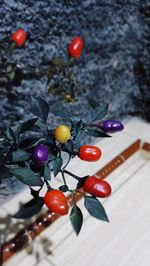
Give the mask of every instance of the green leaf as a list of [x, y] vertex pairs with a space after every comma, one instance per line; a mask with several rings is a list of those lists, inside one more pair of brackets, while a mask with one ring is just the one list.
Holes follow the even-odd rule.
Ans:
[[6, 161], [7, 161], [11, 160], [12, 156], [12, 147], [8, 147], [0, 149], [0, 167], [4, 165]]
[[39, 198], [39, 194], [42, 188], [42, 186], [40, 189], [36, 190], [34, 190], [31, 186], [30, 189], [31, 194], [35, 200], [36, 199]]
[[63, 185], [59, 187], [59, 190], [63, 192], [67, 192], [69, 189], [67, 185]]
[[51, 106], [49, 111], [51, 112], [49, 113], [55, 114], [53, 115], [61, 117], [66, 118], [70, 118], [70, 113], [66, 107], [64, 106], [59, 102], [59, 103], [56, 104], [56, 103]]
[[62, 72], [64, 70], [65, 64], [64, 60], [62, 58], [56, 57], [54, 58], [53, 58], [52, 62], [51, 62], [53, 66], [55, 69], [56, 70], [58, 71], [56, 72]]
[[4, 166], [0, 168], [0, 179], [4, 179], [7, 178], [5, 179], [12, 177], [13, 175], [7, 167]]
[[53, 85], [49, 87], [48, 92], [54, 94], [55, 95], [59, 95], [60, 93], [61, 91], [62, 93], [62, 84], [58, 83], [57, 83], [53, 84]]
[[12, 162], [21, 162], [26, 161], [30, 158], [30, 154], [26, 151], [21, 149], [18, 149], [12, 153]]
[[78, 235], [81, 229], [83, 221], [83, 216], [81, 211], [79, 207], [75, 204], [72, 209], [70, 215], [70, 220], [73, 227], [77, 235]]
[[96, 100], [92, 97], [88, 97], [87, 99], [89, 104], [90, 104], [91, 107], [95, 109], [96, 108], [99, 106], [99, 100], [98, 99]]
[[62, 158], [61, 157], [57, 157], [54, 161], [53, 166], [53, 171], [55, 177], [59, 172], [61, 169], [63, 162]]
[[97, 109], [96, 107], [92, 113], [92, 118], [91, 122], [98, 121], [96, 120], [101, 120], [105, 115], [106, 117], [106, 115], [108, 111], [108, 104], [105, 104], [105, 105], [97, 107]]
[[73, 153], [74, 145], [73, 146], [73, 141], [72, 140], [68, 140], [65, 144], [65, 147], [68, 152]]
[[75, 189], [79, 189], [82, 188], [85, 182], [89, 176], [87, 176], [80, 178], [80, 179], [77, 184], [77, 188]]
[[11, 217], [13, 217], [17, 219], [26, 219], [31, 217], [39, 212], [42, 208], [44, 204], [43, 198], [41, 197], [37, 197], [39, 198], [33, 199], [27, 203], [23, 205], [21, 209], [16, 213]]
[[11, 72], [7, 72], [7, 75], [10, 80], [13, 80], [15, 76], [15, 71], [9, 71]]
[[47, 84], [48, 83], [56, 73], [57, 74], [58, 74], [64, 71], [65, 63], [63, 60], [64, 59], [58, 58], [54, 58], [51, 62], [51, 64], [48, 69], [46, 73], [46, 74], [48, 78]]
[[31, 110], [33, 114], [40, 118], [44, 121], [46, 122], [47, 118], [48, 118], [49, 110], [49, 106], [43, 99], [39, 98], [32, 97], [32, 101]]
[[49, 180], [51, 180], [51, 173], [49, 165], [46, 165], [44, 168], [44, 176], [43, 174], [44, 179]]
[[25, 167], [19, 167], [21, 168], [17, 168], [11, 169], [11, 171], [14, 175], [19, 180], [25, 184], [29, 186], [42, 186], [43, 184], [43, 182], [39, 174], [34, 172], [29, 168]]
[[99, 137], [104, 137], [102, 138], [107, 137], [111, 137], [111, 136], [107, 134], [100, 130], [96, 129], [87, 129], [86, 131], [87, 135], [88, 135], [92, 136], [96, 138]]
[[9, 137], [11, 136], [12, 140], [16, 141], [15, 140], [15, 134], [12, 128], [7, 129], [9, 130], [9, 134], [7, 135], [11, 135]]
[[85, 200], [84, 205], [85, 203], [85, 208], [87, 209], [90, 215], [96, 218], [104, 221], [109, 222], [107, 215], [104, 208], [100, 202], [94, 197], [89, 196], [85, 196]]
[[74, 144], [75, 145], [80, 144], [81, 147], [81, 143], [87, 136], [88, 135], [86, 131], [79, 131], [75, 138], [73, 142]]
[[4, 148], [0, 149], [0, 165], [1, 167], [4, 163], [6, 157], [5, 153], [6, 155], [7, 149], [8, 148]]
[[26, 137], [20, 141], [19, 146], [20, 148], [27, 149], [31, 148], [34, 144], [35, 146], [36, 141], [37, 143], [40, 138], [41, 140], [41, 136], [37, 136], [39, 137], [29, 137], [31, 138], [27, 137]]
[[21, 124], [20, 131], [20, 133], [23, 133], [27, 131], [28, 129], [29, 131], [31, 127], [35, 124], [38, 119], [39, 118], [32, 118], [34, 119], [30, 119]]
[[75, 119], [77, 118], [73, 118], [72, 120], [71, 118], [71, 130], [73, 133], [73, 135], [75, 135], [82, 129], [84, 125], [81, 119], [80, 121], [79, 118]]

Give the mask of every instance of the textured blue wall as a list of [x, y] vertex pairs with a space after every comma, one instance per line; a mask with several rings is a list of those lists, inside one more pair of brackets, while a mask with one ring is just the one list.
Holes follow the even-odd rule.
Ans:
[[[150, 79], [150, 32], [150, 4], [149, 0], [85, 0], [80, 1], [36, 0], [22, 0], [18, 1], [8, 0], [0, 0], [0, 39], [1, 45], [0, 64], [1, 72], [4, 73], [8, 62], [20, 64], [25, 74], [31, 69], [39, 72], [47, 68], [54, 56], [61, 56], [66, 59], [67, 57], [66, 48], [73, 37], [79, 35], [83, 37], [85, 41], [85, 45], [83, 54], [77, 64], [72, 68], [77, 80], [81, 83], [83, 90], [77, 92], [78, 102], [69, 104], [70, 108], [76, 113], [81, 114], [85, 117], [90, 114], [91, 109], [87, 100], [89, 97], [97, 100], [102, 104], [107, 101], [110, 102], [109, 109], [110, 116], [117, 118], [124, 117], [130, 114], [136, 114], [150, 121], [148, 106], [150, 102], [150, 95], [149, 91]], [[46, 84], [46, 77], [40, 77], [37, 79], [30, 79], [26, 78], [19, 86], [13, 86], [6, 81], [1, 73], [0, 78], [0, 84], [1, 124], [6, 124], [10, 121], [18, 120], [30, 115], [29, 107], [30, 103], [29, 99], [29, 95], [38, 95], [51, 101], [58, 99], [48, 93], [48, 88]], [[19, 49], [8, 55], [4, 51], [4, 47], [12, 32], [20, 27], [25, 29], [28, 33], [28, 39], [23, 48]]]
[[[18, 63], [22, 66], [24, 72], [31, 70], [41, 71], [46, 68], [54, 56], [62, 56], [66, 59], [66, 48], [71, 39], [77, 35], [81, 35], [85, 41], [85, 46], [83, 55], [73, 70], [78, 81], [82, 84], [83, 90], [80, 94], [80, 100], [74, 105], [86, 116], [88, 107], [87, 96], [96, 98], [101, 102], [108, 100], [110, 101], [110, 109], [111, 116], [123, 116], [131, 112], [137, 112], [144, 116], [144, 110], [137, 109], [133, 101], [133, 95], [141, 98], [142, 93], [139, 88], [139, 84], [144, 83], [145, 75], [149, 76], [148, 70], [149, 68], [149, 19], [150, 13], [149, 0], [142, 1], [136, 0], [128, 1], [110, 0], [60, 1], [47, 0], [41, 1], [26, 1], [22, 0], [18, 1], [1, 0], [0, 11], [0, 39], [2, 43], [10, 37], [11, 33], [18, 28], [23, 27], [28, 33], [28, 40], [23, 49], [18, 49], [11, 55], [5, 55], [7, 62]], [[28, 114], [28, 105], [25, 100], [29, 103], [28, 98], [29, 94], [47, 97], [47, 90], [46, 81], [44, 77], [37, 79], [23, 80], [20, 86], [11, 86], [1, 85], [1, 93], [0, 97], [2, 117], [7, 119], [2, 121], [12, 120], [21, 118], [25, 108]], [[78, 108], [79, 104], [81, 107], [84, 101], [84, 108]], [[49, 100], [54, 98], [49, 95]], [[7, 117], [10, 111], [11, 117]]]

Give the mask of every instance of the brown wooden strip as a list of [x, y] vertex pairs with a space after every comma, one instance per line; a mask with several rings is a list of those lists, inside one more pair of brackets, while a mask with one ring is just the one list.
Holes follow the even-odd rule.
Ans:
[[146, 151], [149, 152], [150, 150], [150, 143], [146, 143], [146, 141], [142, 146], [141, 148]]
[[136, 141], [130, 146], [126, 149], [119, 155], [115, 157], [112, 161], [105, 165], [101, 170], [96, 173], [96, 176], [100, 178], [100, 179], [104, 179], [105, 178], [110, 174], [117, 168], [125, 161], [130, 157], [138, 150], [140, 149], [140, 145], [141, 141], [139, 140]]
[[137, 141], [133, 143], [130, 147], [124, 150], [120, 155], [124, 157], [125, 161], [126, 160], [133, 155], [136, 151], [140, 149], [140, 146], [141, 142], [142, 141], [138, 140]]
[[[3, 264], [5, 262], [17, 252], [22, 250], [27, 244], [37, 236], [44, 230], [60, 217], [61, 216], [59, 216], [55, 214], [49, 212], [51, 211], [47, 211], [47, 212], [43, 214], [38, 218], [35, 220], [36, 221], [25, 228], [25, 229], [21, 231], [12, 239], [8, 242], [3, 244], [1, 251], [2, 257], [1, 259]], [[126, 149], [119, 155], [116, 157], [109, 163], [99, 171], [95, 174], [102, 179], [109, 175], [112, 172], [137, 151], [140, 147], [140, 140], [138, 140], [135, 142]], [[76, 199], [78, 201], [84, 196], [84, 192], [81, 188], [80, 193], [77, 194]], [[68, 197], [68, 201], [71, 207], [73, 203], [72, 196], [73, 195], [69, 195]]]

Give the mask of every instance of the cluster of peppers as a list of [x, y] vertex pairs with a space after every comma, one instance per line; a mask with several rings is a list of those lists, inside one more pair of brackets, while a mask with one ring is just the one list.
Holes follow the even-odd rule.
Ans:
[[[82, 188], [84, 192], [90, 194], [92, 199], [96, 199], [96, 197], [103, 198], [108, 197], [111, 193], [111, 187], [109, 183], [103, 180], [98, 179], [96, 176], [89, 176], [83, 177], [83, 179], [76, 176], [65, 169], [66, 167], [62, 167], [62, 161], [59, 161], [57, 166], [58, 170], [56, 175], [61, 172], [63, 178], [64, 184], [60, 189], [56, 189], [52, 188], [48, 180], [43, 179], [47, 186], [47, 191], [43, 198], [43, 201], [50, 211], [59, 215], [66, 215], [69, 209], [68, 204], [67, 198], [64, 193], [68, 191], [72, 192], [74, 196], [78, 191], [77, 189], [73, 190], [70, 190], [67, 185], [65, 178], [65, 174], [68, 174], [77, 180]], [[49, 164], [49, 154], [51, 153], [50, 146], [46, 145], [47, 144], [43, 142], [37, 144], [32, 147], [29, 160], [30, 160], [30, 168], [35, 171], [39, 171], [45, 167]], [[81, 160], [89, 162], [95, 162], [99, 160], [101, 156], [102, 152], [97, 146], [87, 145], [81, 145], [77, 151], [67, 151], [70, 157], [78, 156]], [[68, 143], [73, 140], [72, 129], [67, 125], [62, 124], [62, 125], [57, 126], [53, 132], [54, 145], [58, 148], [61, 153], [61, 148]], [[123, 125], [118, 121], [108, 119], [110, 120], [105, 120], [96, 124], [89, 124], [88, 126], [92, 128], [96, 128], [101, 131], [95, 133], [97, 134], [114, 133], [123, 130]], [[67, 49], [68, 53], [72, 58], [77, 59], [79, 58], [82, 52], [83, 46], [83, 40], [80, 36], [76, 36], [71, 42]], [[27, 32], [23, 29], [18, 29], [12, 34], [11, 39], [17, 46], [21, 47], [25, 42], [27, 38]], [[79, 233], [81, 226], [77, 225], [77, 221], [76, 217], [73, 223], [77, 228], [76, 233]], [[76, 205], [75, 212], [81, 217], [81, 213]], [[15, 176], [18, 177], [18, 174]], [[76, 123], [80, 123], [80, 121]]]
[[[44, 202], [49, 210], [60, 215], [64, 215], [68, 214], [68, 202], [67, 198], [62, 191], [58, 189], [54, 189], [47, 183], [48, 190], [44, 197]], [[96, 176], [87, 176], [83, 183], [83, 190], [88, 193], [94, 197], [104, 198], [109, 196], [111, 193], [111, 187], [109, 183], [103, 180], [98, 179]], [[82, 145], [79, 150], [76, 154], [81, 160], [89, 162], [95, 162], [99, 160], [102, 154], [102, 152], [100, 148], [96, 146], [88, 145]], [[49, 153], [49, 147], [45, 145], [38, 145], [33, 148], [31, 155], [32, 162], [38, 167], [43, 167], [48, 163]], [[60, 125], [56, 127], [54, 133], [54, 137], [58, 143], [63, 144], [67, 143], [67, 141], [71, 138], [71, 134], [70, 129], [67, 125]], [[112, 133], [120, 131], [123, 129], [123, 125], [119, 121], [111, 120], [106, 120], [98, 124], [93, 125], [102, 129], [106, 133]], [[75, 178], [77, 177], [66, 170], [63, 171], [70, 174]], [[66, 180], [65, 183], [66, 186]]]

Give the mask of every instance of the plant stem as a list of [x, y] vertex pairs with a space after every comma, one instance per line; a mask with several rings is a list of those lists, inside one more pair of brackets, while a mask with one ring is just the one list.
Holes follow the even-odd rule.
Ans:
[[61, 171], [63, 181], [65, 186], [67, 186], [66, 179], [65, 181], [65, 176], [63, 171]]
[[85, 124], [86, 127], [95, 127], [100, 128], [100, 123], [94, 124], [90, 123], [92, 124]]
[[69, 153], [69, 157], [67, 162], [63, 168], [63, 170], [66, 168], [69, 163], [71, 159], [71, 157]]
[[81, 179], [79, 177], [73, 174], [67, 170], [66, 171], [65, 169], [61, 171], [71, 176], [75, 179], [79, 181]]
[[73, 201], [73, 205], [76, 209], [76, 192], [74, 191], [72, 193]]
[[52, 188], [46, 179], [43, 181], [45, 181], [48, 191], [52, 190]]

